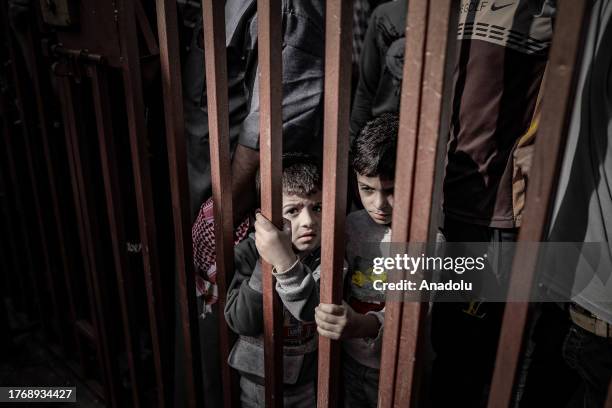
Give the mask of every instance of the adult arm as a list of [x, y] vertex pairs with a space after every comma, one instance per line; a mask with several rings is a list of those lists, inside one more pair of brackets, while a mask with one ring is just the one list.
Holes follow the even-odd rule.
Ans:
[[[283, 151], [296, 151], [311, 152], [315, 146], [321, 147], [321, 136], [324, 69], [324, 21], [321, 15], [314, 11], [312, 5], [318, 2], [294, 2], [294, 12], [286, 8], [283, 13], [282, 80], [282, 113]], [[254, 78], [251, 91], [249, 111], [241, 125], [238, 141], [239, 145], [255, 150], [259, 149], [260, 96], [259, 87], [259, 72], [251, 76]], [[253, 69], [258, 71], [260, 67], [254, 65]], [[255, 33], [255, 27], [250, 29]]]
[[259, 151], [244, 145], [238, 144], [234, 153], [232, 164], [232, 192], [233, 218], [234, 226], [237, 227], [244, 220], [247, 215], [256, 205], [256, 200], [255, 177], [259, 164]]
[[365, 37], [359, 64], [359, 78], [352, 109], [350, 121], [350, 129], [351, 141], [355, 137], [372, 117], [372, 106], [382, 74], [381, 66], [384, 60], [384, 56], [377, 42], [377, 21], [378, 17], [375, 9], [369, 22]]

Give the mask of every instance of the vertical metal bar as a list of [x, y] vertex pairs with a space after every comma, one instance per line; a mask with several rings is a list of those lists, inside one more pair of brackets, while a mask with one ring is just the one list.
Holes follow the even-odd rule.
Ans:
[[[48, 137], [45, 111], [42, 102], [42, 93], [41, 95], [39, 72], [37, 64], [36, 45], [33, 37], [33, 33], [31, 27], [26, 31], [26, 39], [27, 43], [25, 51], [29, 56], [28, 60], [35, 64], [31, 67], [32, 74], [32, 78], [31, 82], [34, 95], [34, 100], [36, 108], [36, 114], [34, 116], [38, 122], [39, 136], [43, 145], [45, 144]], [[45, 241], [43, 244], [43, 252], [47, 259], [48, 266], [46, 275], [53, 305], [56, 313], [54, 321], [57, 325], [57, 330], [59, 331], [60, 341], [65, 350], [67, 346], [63, 329], [60, 323], [62, 314], [58, 305], [57, 294], [55, 285], [56, 283], [52, 273], [51, 258], [49, 247]], [[41, 233], [41, 239], [44, 241], [52, 239], [46, 229], [43, 208], [47, 208], [38, 201], [39, 194], [35, 187], [35, 194], [39, 221]], [[34, 131], [25, 138], [27, 149], [30, 151], [28, 156], [30, 171], [34, 176], [34, 184], [39, 185], [40, 181], [36, 179], [36, 170], [32, 157], [35, 153], [32, 147], [37, 145], [37, 142], [32, 143]], [[50, 178], [53, 173], [52, 162], [45, 160], [47, 174], [49, 182], [49, 188], [51, 188], [52, 182]], [[37, 158], [33, 160], [38, 161]]]
[[[27, 141], [29, 136], [28, 122], [24, 106], [25, 102], [17, 65], [17, 57], [13, 44], [13, 40], [8, 26], [3, 28], [7, 39], [6, 43], [8, 48], [8, 52], [11, 59], [11, 71], [13, 78], [16, 98], [15, 102], [22, 127], [23, 136]], [[32, 238], [29, 233], [29, 229], [26, 222], [26, 215], [23, 213], [20, 223], [22, 228], [25, 248], [28, 255], [27, 265], [30, 277], [37, 300], [37, 304], [38, 308], [37, 313], [41, 320], [42, 327], [48, 327], [48, 322], [43, 313], [41, 291], [39, 287], [39, 282], [35, 275], [37, 273], [33, 259], [38, 257], [33, 253]], [[36, 217], [39, 225], [39, 237], [41, 237], [41, 247], [45, 264], [45, 274], [48, 278], [49, 266], [49, 259], [46, 244], [43, 233], [44, 229], [37, 197], [35, 176], [31, 164], [31, 160], [28, 160], [28, 173], [32, 186], [34, 196]], [[24, 211], [23, 202], [23, 186], [17, 181], [17, 170], [13, 159], [9, 153], [9, 158], [10, 162], [9, 167], [11, 170], [15, 188], [19, 191], [16, 197], [16, 201], [18, 211]], [[12, 148], [11, 135], [7, 134], [6, 142], [7, 144], [7, 152], [11, 152]], [[26, 156], [29, 156], [29, 151], [28, 144], [26, 141]], [[3, 15], [5, 16], [5, 10], [3, 7]]]
[[[4, 148], [6, 157], [6, 166], [7, 178], [4, 179], [5, 192], [11, 192], [12, 201], [12, 205], [9, 205], [10, 201], [6, 198], [5, 206], [7, 226], [7, 233], [9, 236], [8, 242], [11, 250], [13, 266], [11, 272], [16, 279], [19, 287], [19, 290], [10, 293], [12, 299], [19, 298], [25, 299], [26, 293], [23, 274], [20, 271], [20, 259], [16, 243], [19, 239], [20, 234], [19, 229], [15, 224], [15, 218], [21, 219], [23, 221], [22, 217], [12, 217], [11, 208], [20, 202], [20, 196], [16, 179], [16, 174], [10, 148], [10, 139], [9, 128], [7, 122], [9, 118], [5, 103], [4, 96], [0, 94], [0, 112], [3, 116], [1, 122], [2, 123], [1, 136], [3, 140], [2, 147]], [[9, 184], [12, 184], [13, 189], [9, 191]], [[4, 160], [4, 157], [0, 156], [0, 160]]]
[[122, 206], [119, 181], [116, 166], [116, 158], [113, 133], [110, 100], [108, 93], [108, 82], [105, 74], [99, 66], [91, 66], [90, 71], [92, 82], [92, 89], [102, 172], [104, 184], [107, 210], [118, 290], [119, 300], [129, 372], [132, 385], [132, 407], [140, 407], [139, 384], [134, 356], [138, 349], [136, 341], [138, 335], [134, 322], [130, 318], [130, 295], [129, 291], [131, 287], [129, 274], [127, 270], [127, 262], [125, 249], [123, 246], [126, 240], [125, 236]]
[[[6, 156], [7, 183], [12, 189], [11, 209], [16, 213], [17, 217], [9, 217], [8, 221], [11, 225], [11, 230], [14, 234], [15, 239], [10, 241], [16, 241], [23, 238], [23, 251], [16, 252], [15, 262], [19, 269], [20, 265], [24, 265], [24, 273], [15, 273], [22, 293], [26, 294], [26, 277], [32, 279], [33, 270], [32, 259], [28, 256], [24, 257], [18, 255], [21, 253], [31, 253], [29, 241], [27, 234], [27, 228], [25, 224], [25, 215], [23, 213], [21, 185], [17, 180], [17, 173], [12, 152], [12, 136], [10, 120], [12, 120], [8, 113], [9, 107], [8, 95], [3, 92], [0, 95], [0, 104], [3, 126], [2, 132], [3, 140], [3, 145]], [[0, 20], [7, 23], [3, 25], [4, 45], [8, 50], [8, 58], [6, 61], [7, 66], [15, 63], [14, 55], [12, 51], [11, 34], [9, 29], [7, 8], [5, 3], [0, 4]], [[33, 300], [26, 305], [23, 297], [12, 295], [14, 301], [21, 301], [19, 306], [23, 306], [22, 310], [30, 311], [29, 307], [36, 310], [36, 313], [40, 319], [42, 315], [37, 295]], [[33, 290], [37, 291], [36, 286]]]
[[[78, 335], [76, 325], [71, 324], [77, 320], [74, 298], [72, 291], [72, 285], [70, 281], [70, 273], [72, 268], [68, 258], [65, 242], [64, 225], [63, 227], [58, 195], [55, 166], [53, 162], [49, 145], [49, 135], [45, 102], [43, 99], [43, 88], [41, 84], [41, 72], [39, 64], [39, 55], [36, 50], [32, 36], [32, 32], [28, 31], [28, 42], [29, 46], [26, 51], [30, 54], [29, 60], [34, 62], [34, 66], [31, 68], [33, 73], [32, 82], [33, 91], [35, 96], [38, 116], [38, 120], [40, 124], [41, 142], [45, 161], [47, 178], [49, 185], [49, 192], [55, 229], [57, 236], [57, 242], [59, 253], [64, 284], [66, 288], [68, 305], [68, 317], [67, 321], [70, 327], [72, 344], [75, 344], [81, 363], [85, 360], [80, 339]], [[60, 322], [60, 331], [64, 329]], [[71, 350], [64, 349], [65, 354]], [[58, 320], [64, 317], [58, 316]]]
[[[415, 0], [409, 2], [407, 11], [402, 92], [400, 102], [400, 120], [399, 127], [394, 196], [394, 207], [392, 225], [392, 242], [407, 242], [410, 234], [414, 187], [414, 176], [416, 165], [416, 152], [420, 113], [425, 44], [427, 26], [428, 0]], [[412, 315], [420, 315], [420, 306], [403, 304], [396, 301], [386, 303], [380, 378], [387, 379], [379, 383], [379, 407], [384, 408], [392, 408], [394, 401], [398, 371], [397, 367], [399, 356], [404, 311]], [[400, 273], [394, 273], [396, 279], [401, 279]]]
[[[281, 0], [258, 0], [257, 5], [258, 27], [258, 54], [260, 73], [260, 161], [261, 187], [261, 206], [263, 215], [273, 222], [277, 227], [282, 228], [281, 200], [282, 190], [281, 180], [282, 168], [282, 79], [282, 33]], [[283, 407], [283, 373], [282, 304], [275, 290], [275, 279], [272, 274], [272, 266], [262, 260], [264, 324], [265, 392], [267, 407]]]
[[[31, 303], [35, 305], [33, 308], [38, 318], [43, 321], [43, 314], [41, 308], [39, 289], [34, 274], [34, 267], [32, 259], [32, 248], [27, 226], [26, 221], [28, 215], [25, 212], [22, 185], [19, 181], [12, 140], [14, 136], [7, 126], [4, 132], [4, 146], [6, 150], [6, 156], [10, 182], [14, 189], [14, 207], [17, 217], [19, 227], [13, 230], [18, 229], [23, 240], [23, 253], [27, 254], [24, 261], [27, 277], [33, 286], [34, 294], [34, 298]], [[28, 285], [25, 278], [19, 273], [19, 278], [23, 288], [22, 296], [28, 296]]]
[[[4, 259], [1, 265], [4, 268], [5, 274], [4, 278], [6, 282], [6, 294], [9, 294], [13, 295], [19, 293], [17, 289], [13, 287], [12, 280], [10, 277], [11, 273], [13, 276], [18, 273], [17, 260], [17, 253], [14, 240], [12, 239], [13, 235], [13, 230], [8, 202], [8, 189], [4, 173], [4, 168], [0, 167], [0, 214], [4, 219], [3, 223], [6, 227], [5, 234], [8, 239], [2, 240], [5, 242], [2, 252], [4, 255]], [[4, 132], [4, 124], [2, 122], [0, 131]]]
[[[162, 306], [164, 302], [161, 289], [156, 233], [155, 213], [153, 204], [152, 183], [147, 148], [147, 129], [145, 121], [137, 32], [134, 24], [135, 18], [134, 2], [128, 0], [121, 0], [119, 11], [119, 29], [122, 47], [122, 67], [133, 174], [143, 261], [153, 355], [158, 400], [160, 408], [168, 403], [164, 385], [164, 372], [170, 373], [170, 361], [166, 358], [167, 368], [162, 363], [162, 350], [166, 350], [166, 341], [168, 334]], [[198, 344], [198, 334], [194, 327], [190, 327], [187, 316], [183, 316], [183, 324], [191, 328], [190, 335], [184, 337], [186, 358], [191, 358], [190, 363], [186, 367], [186, 380], [190, 405], [194, 407], [197, 396], [195, 384], [202, 383], [194, 378], [199, 373], [199, 364], [194, 363], [200, 361], [198, 348], [192, 346]]]
[[[183, 322], [183, 337], [190, 337], [192, 331], [198, 332], [198, 323], [195, 282], [195, 274], [193, 261], [187, 165], [187, 155], [185, 142], [182, 89], [180, 66], [177, 62], [180, 60], [177, 22], [176, 1], [170, 0], [157, 0], [157, 15], [165, 114], [166, 133], [174, 226], [176, 270], [178, 275], [179, 297], [178, 302]], [[194, 382], [193, 378], [187, 382], [189, 406], [195, 406], [197, 400], [196, 393], [202, 382]], [[190, 371], [195, 363], [200, 368], [200, 358], [194, 359], [193, 353], [185, 352], [185, 365]], [[194, 340], [198, 337], [193, 337], [192, 348], [199, 350], [199, 344]], [[198, 388], [190, 389], [192, 384]], [[221, 292], [225, 295], [225, 289]], [[223, 318], [218, 319], [224, 322]]]
[[[18, 293], [13, 288], [10, 276], [16, 274], [18, 270], [15, 264], [15, 256], [16, 256], [14, 244], [10, 238], [12, 233], [9, 222], [10, 215], [7, 203], [7, 197], [8, 195], [3, 173], [4, 169], [0, 166], [0, 209], [1, 225], [5, 226], [4, 232], [5, 230], [4, 238], [0, 237], [0, 267], [5, 271], [0, 284], [1, 296], [5, 297], [10, 293]], [[6, 337], [0, 336], [0, 340]]]
[[[135, 0], [134, 3], [136, 17], [135, 21], [138, 25], [143, 38], [145, 43], [147, 47], [147, 51], [152, 55], [156, 55], [160, 52], [155, 36], [153, 32], [145, 11], [141, 0]], [[158, 16], [158, 28], [159, 26], [159, 21], [160, 21]], [[178, 48], [177, 53], [178, 55]]]
[[605, 404], [605, 408], [612, 408], [612, 380], [611, 380], [608, 388], [607, 397]]
[[90, 199], [88, 198], [86, 182], [83, 170], [83, 163], [79, 146], [79, 141], [72, 89], [70, 79], [66, 77], [59, 77], [59, 83], [60, 99], [62, 107], [68, 155], [75, 205], [77, 209], [77, 219], [79, 235], [87, 278], [88, 291], [96, 343], [97, 358], [103, 373], [105, 393], [107, 399], [112, 407], [118, 406], [116, 383], [117, 379], [113, 375], [111, 356], [105, 322], [106, 324], [103, 305], [104, 300], [99, 286], [98, 263], [95, 247], [93, 219], [90, 210]]
[[[427, 22], [423, 33], [425, 37], [424, 59], [421, 63], [423, 70], [421, 81], [421, 92], [419, 108], [418, 133], [415, 157], [413, 185], [413, 195], [410, 216], [411, 220], [408, 241], [415, 243], [426, 242], [428, 238], [434, 185], [438, 140], [440, 134], [443, 102], [442, 97], [446, 81], [450, 76], [445, 73], [452, 0], [429, 0], [426, 5], [430, 8], [427, 14]], [[394, 407], [419, 406], [420, 373], [425, 353], [423, 349], [425, 338], [424, 324], [428, 303], [405, 302], [403, 308], [395, 385]], [[414, 35], [410, 29], [406, 36]], [[453, 34], [455, 29], [450, 29]]]
[[[12, 200], [8, 201], [10, 205], [7, 209], [7, 214], [8, 232], [11, 238], [9, 241], [13, 254], [14, 269], [13, 273], [17, 280], [20, 292], [11, 293], [11, 297], [16, 301], [21, 300], [23, 301], [27, 293], [25, 281], [25, 275], [31, 276], [32, 270], [31, 259], [19, 255], [24, 252], [19, 251], [17, 243], [22, 239], [25, 249], [25, 253], [29, 253], [29, 241], [26, 233], [25, 218], [23, 210], [20, 186], [17, 179], [17, 174], [12, 151], [11, 131], [9, 127], [9, 121], [8, 102], [5, 95], [0, 93], [0, 109], [2, 129], [1, 130], [2, 146], [5, 156], [0, 156], [0, 160], [5, 160], [7, 176], [5, 180], [5, 188], [10, 191]], [[41, 316], [40, 307], [37, 296], [32, 303], [35, 307], [39, 316]], [[25, 273], [21, 273], [21, 265], [25, 265]]]
[[[227, 68], [225, 33], [224, 3], [212, 0], [202, 1], [206, 71], [206, 82], [209, 124], [211, 168], [215, 223], [216, 257], [219, 311], [224, 310], [227, 292], [227, 283], [231, 281], [234, 269], [233, 260], [233, 214], [229, 128]], [[237, 396], [240, 394], [234, 388], [234, 382], [232, 371], [227, 363], [231, 346], [232, 338], [225, 319], [219, 318], [220, 354], [225, 407], [238, 406]]]
[[[33, 158], [34, 152], [33, 135], [29, 126], [31, 118], [24, 112], [25, 106], [24, 92], [21, 88], [17, 72], [14, 72], [15, 83], [15, 87], [17, 91], [17, 97], [20, 101], [20, 115], [22, 123], [23, 133], [23, 138], [25, 149], [26, 163], [33, 196], [38, 238], [43, 260], [43, 271], [47, 290], [50, 296], [53, 317], [50, 322], [43, 322], [43, 326], [50, 325], [59, 336], [61, 346], [65, 347], [64, 335], [59, 327], [55, 326], [59, 321], [60, 312], [54, 287], [51, 269], [51, 261], [49, 253], [48, 241], [49, 237], [43, 215], [42, 205], [40, 199], [39, 186], [40, 182], [37, 178], [35, 166], [35, 162]], [[30, 256], [36, 256], [33, 252]], [[42, 128], [45, 124], [40, 124]], [[13, 68], [17, 65], [13, 64]]]
[[[328, 0], [326, 4], [325, 75], [324, 127], [323, 190], [322, 238], [320, 296], [323, 303], [342, 304], [342, 274], [344, 255], [344, 240], [348, 171], [349, 129], [351, 76], [352, 28], [352, 1]], [[318, 387], [317, 406], [322, 407], [336, 407], [338, 403], [340, 356], [341, 342], [319, 336]]]
[[[537, 242], [545, 239], [547, 228], [556, 191], [559, 172], [572, 110], [582, 45], [584, 38], [585, 19], [588, 14], [589, 2], [584, 0], [560, 2], [556, 25], [559, 29], [555, 30], [548, 65], [548, 76], [544, 88], [541, 120], [536, 141], [529, 190], [526, 201], [524, 219], [519, 234], [518, 243], [513, 263], [509, 292], [509, 298], [526, 300], [531, 292], [537, 261], [537, 254], [532, 245], [521, 244]], [[505, 309], [488, 407], [508, 407], [511, 403], [519, 359], [523, 348], [525, 329], [529, 316], [529, 305], [526, 301], [508, 303]]]

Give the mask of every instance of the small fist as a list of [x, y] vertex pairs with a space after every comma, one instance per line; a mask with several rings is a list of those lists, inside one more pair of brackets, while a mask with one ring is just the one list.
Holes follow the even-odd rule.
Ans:
[[297, 258], [292, 248], [291, 231], [291, 225], [289, 221], [285, 220], [283, 230], [280, 230], [272, 223], [260, 213], [257, 213], [255, 224], [255, 243], [261, 257], [267, 262], [275, 267], [276, 271], [282, 273], [289, 269], [295, 262]]
[[330, 339], [337, 340], [352, 337], [352, 328], [354, 321], [354, 317], [355, 313], [349, 305], [343, 302], [343, 305], [327, 304], [321, 303], [315, 309], [315, 320], [317, 324], [317, 329], [319, 334]]
[[381, 325], [377, 317], [372, 314], [361, 314], [356, 312], [344, 301], [342, 305], [328, 304], [321, 303], [315, 310], [315, 320], [317, 324], [318, 333], [323, 336], [334, 340], [350, 338], [377, 338]]

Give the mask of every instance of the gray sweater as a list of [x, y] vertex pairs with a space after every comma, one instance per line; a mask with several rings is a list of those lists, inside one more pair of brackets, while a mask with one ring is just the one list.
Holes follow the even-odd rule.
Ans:
[[389, 226], [376, 224], [364, 209], [348, 214], [346, 222], [346, 258], [350, 270], [345, 291], [345, 298], [355, 311], [365, 314], [372, 314], [379, 320], [380, 328], [378, 335], [374, 338], [351, 338], [343, 340], [343, 349], [354, 359], [361, 364], [370, 368], [379, 369], [382, 345], [384, 322], [384, 311], [385, 293], [374, 289], [372, 281], [383, 278], [381, 275], [374, 275], [372, 271], [373, 259], [380, 256], [387, 256], [391, 237], [391, 230]]
[[[316, 380], [317, 361], [317, 333], [314, 318], [314, 310], [319, 301], [320, 256], [318, 249], [282, 273], [274, 273], [277, 280], [276, 290], [284, 306], [283, 313], [284, 384], [299, 385]], [[262, 274], [260, 260], [252, 235], [235, 247], [235, 274], [228, 290], [227, 302], [224, 311], [226, 320], [229, 326], [239, 337], [230, 354], [228, 363], [243, 375], [260, 384], [264, 383], [263, 315]]]

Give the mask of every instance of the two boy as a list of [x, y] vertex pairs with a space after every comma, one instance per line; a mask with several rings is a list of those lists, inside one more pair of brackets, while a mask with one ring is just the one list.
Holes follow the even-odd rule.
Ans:
[[317, 330], [320, 335], [344, 341], [343, 371], [346, 407], [376, 406], [384, 310], [384, 294], [373, 289], [372, 258], [382, 255], [379, 243], [389, 241], [393, 199], [393, 182], [398, 121], [395, 115], [383, 115], [368, 124], [353, 143], [353, 164], [364, 209], [348, 215], [346, 256], [350, 272], [348, 276], [343, 305], [319, 304], [321, 213], [321, 175], [318, 167], [310, 157], [295, 154], [283, 157], [283, 217], [289, 221], [281, 231], [260, 214], [256, 216], [255, 233], [235, 248], [235, 275], [228, 292], [225, 314], [229, 327], [240, 336], [230, 355], [229, 364], [241, 373], [241, 402], [245, 407], [264, 406], [263, 310], [260, 256], [272, 265], [277, 282], [276, 289], [284, 307], [284, 406], [316, 406]]

